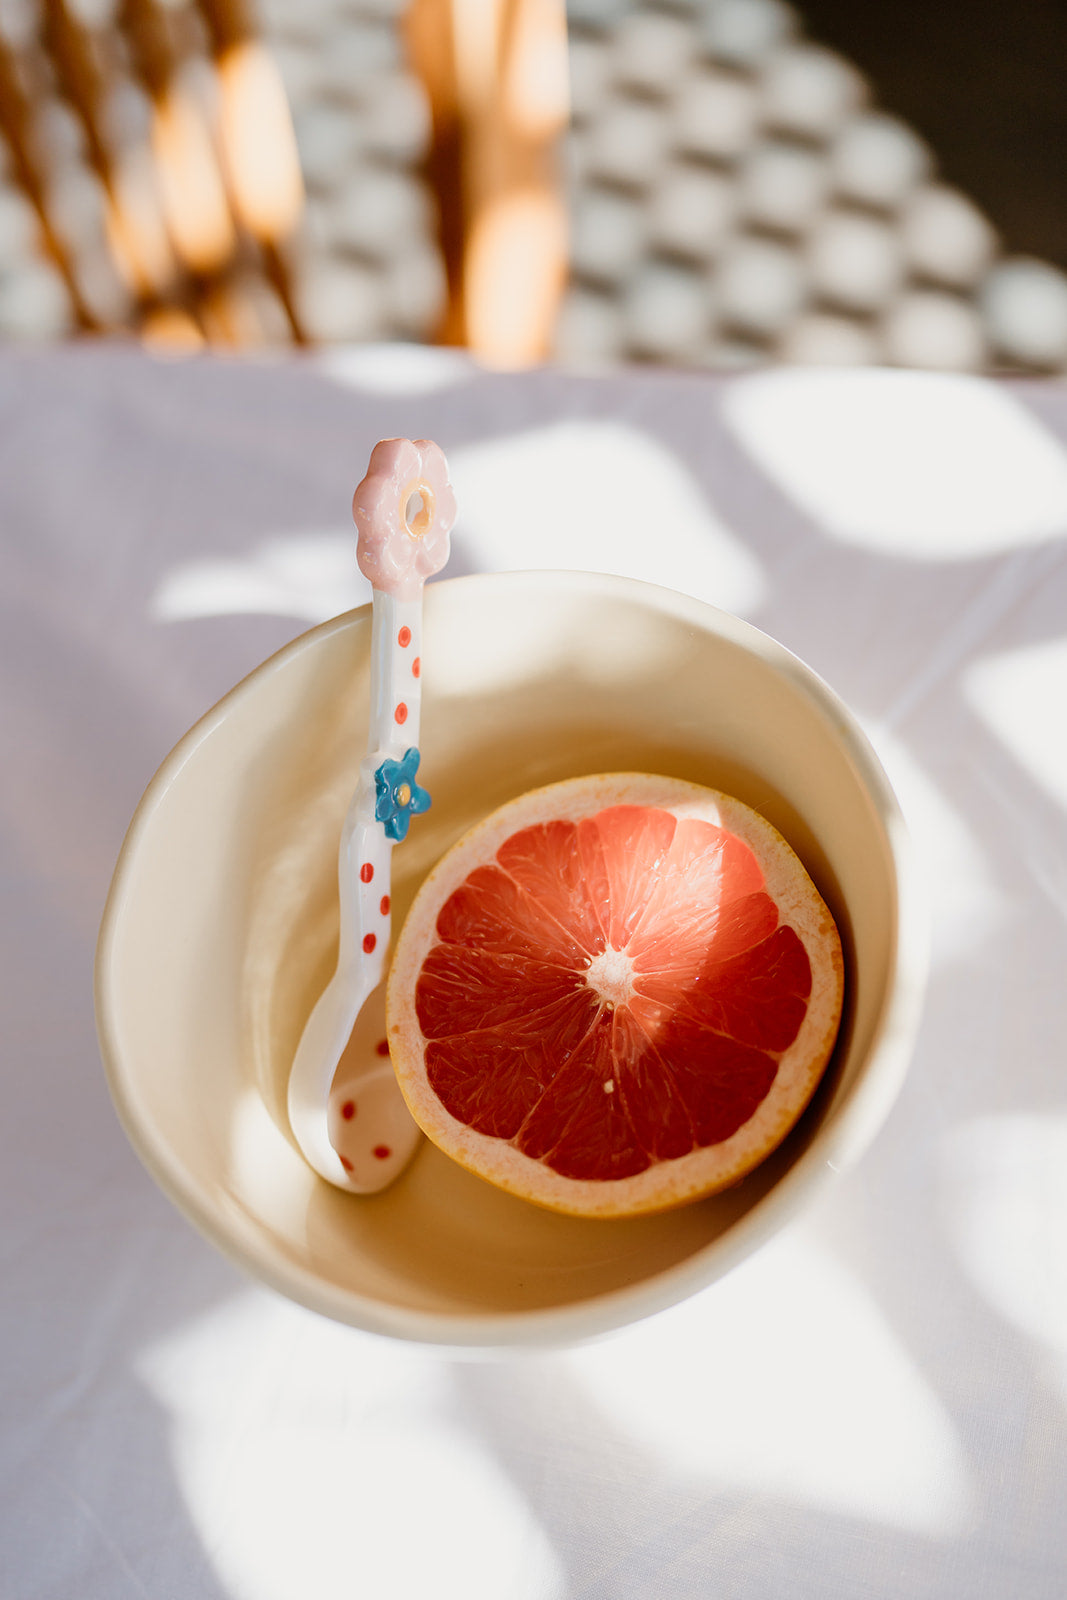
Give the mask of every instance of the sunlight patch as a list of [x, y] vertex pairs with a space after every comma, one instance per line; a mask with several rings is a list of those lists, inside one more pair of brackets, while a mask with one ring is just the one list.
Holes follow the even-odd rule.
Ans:
[[1067, 1396], [1067, 1114], [1032, 1112], [979, 1118], [954, 1131], [945, 1142], [942, 1167], [942, 1195], [948, 1230], [971, 1281], [1001, 1316], [1059, 1357], [1060, 1378]]
[[479, 570], [565, 569], [609, 573], [660, 584], [743, 615], [757, 606], [763, 595], [762, 573], [754, 558], [718, 517], [697, 482], [672, 453], [640, 430], [616, 422], [572, 420], [449, 452], [452, 475], [459, 503], [464, 547]]
[[920, 560], [971, 558], [1046, 539], [1067, 530], [1067, 453], [1052, 434], [1016, 399], [990, 382], [966, 376], [898, 371], [796, 371], [767, 372], [738, 380], [726, 390], [722, 416], [763, 471], [817, 525], [841, 540]]
[[963, 685], [966, 698], [981, 718], [1029, 774], [1054, 800], [1067, 810], [1067, 741], [1063, 736], [1064, 709], [1067, 705], [1067, 640], [1060, 639], [997, 655], [973, 664], [964, 675]]
[[959, 810], [953, 806], [907, 745], [877, 724], [864, 726], [897, 795], [919, 860], [919, 880], [924, 886], [932, 917], [934, 962], [961, 958], [980, 946], [1002, 921], [1006, 905], [978, 841]]
[[565, 1358], [575, 1375], [617, 1429], [653, 1458], [657, 1471], [720, 1491], [749, 1490], [890, 1526], [944, 1537], [967, 1523], [972, 1495], [964, 1457], [947, 1413], [865, 1288], [840, 1263], [794, 1232], [781, 1237], [704, 1294], [610, 1342]]
[[327, 377], [342, 386], [358, 390], [389, 395], [406, 395], [431, 393], [469, 381], [478, 375], [478, 369], [467, 353], [442, 347], [397, 344], [341, 346], [316, 352], [314, 366]]
[[277, 537], [259, 544], [245, 558], [203, 559], [182, 563], [164, 574], [150, 600], [149, 613], [154, 620], [166, 622], [232, 615], [272, 615], [318, 623], [371, 601], [371, 584], [358, 572], [355, 529], [344, 533], [307, 532]]
[[1007, 1321], [1060, 1353], [1067, 1364], [1067, 1116], [1058, 1113], [1018, 1112], [1000, 1117], [980, 1117], [952, 1133], [945, 1143], [942, 1177], [945, 1210], [950, 1232], [971, 1280]]
[[231, 1600], [280, 1600], [333, 1595], [430, 1596], [442, 1600], [563, 1600], [566, 1589], [558, 1560], [532, 1511], [495, 1460], [455, 1419], [447, 1365], [313, 1316], [257, 1290], [228, 1301], [150, 1349], [137, 1362], [140, 1375], [168, 1416], [174, 1469], [197, 1534]]

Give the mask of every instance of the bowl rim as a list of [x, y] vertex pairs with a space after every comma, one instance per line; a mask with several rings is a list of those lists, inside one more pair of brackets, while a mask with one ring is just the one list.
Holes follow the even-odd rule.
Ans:
[[94, 959], [94, 1007], [99, 1048], [113, 1106], [134, 1152], [163, 1193], [209, 1242], [249, 1276], [313, 1311], [363, 1331], [423, 1346], [481, 1355], [511, 1350], [570, 1346], [615, 1330], [672, 1307], [723, 1276], [785, 1225], [804, 1191], [811, 1197], [860, 1157], [884, 1122], [905, 1078], [921, 1014], [929, 956], [929, 912], [904, 815], [883, 766], [857, 719], [827, 682], [784, 645], [744, 619], [683, 593], [635, 579], [594, 572], [541, 570], [463, 575], [428, 584], [427, 595], [455, 586], [580, 592], [637, 603], [753, 653], [783, 676], [827, 719], [868, 795], [884, 832], [892, 866], [893, 913], [889, 939], [889, 973], [863, 1073], [851, 1084], [790, 1168], [724, 1232], [685, 1259], [630, 1285], [561, 1306], [516, 1311], [453, 1313], [411, 1308], [332, 1285], [297, 1263], [280, 1259], [253, 1230], [227, 1227], [165, 1140], [156, 1139], [139, 1117], [133, 1077], [123, 1060], [118, 998], [113, 989], [114, 956], [140, 842], [184, 766], [225, 720], [234, 704], [301, 655], [370, 616], [370, 604], [340, 614], [296, 636], [256, 666], [200, 717], [164, 758], [144, 790], [125, 833], [104, 906]]

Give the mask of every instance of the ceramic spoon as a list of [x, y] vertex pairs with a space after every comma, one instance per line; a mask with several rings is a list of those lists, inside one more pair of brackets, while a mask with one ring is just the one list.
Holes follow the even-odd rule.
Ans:
[[336, 971], [308, 1019], [289, 1075], [288, 1112], [296, 1141], [313, 1170], [344, 1191], [367, 1194], [387, 1187], [405, 1167], [422, 1139], [398, 1089], [388, 1056], [381, 989], [391, 933], [390, 894], [392, 848], [407, 835], [410, 817], [428, 809], [431, 797], [418, 785], [422, 601], [424, 580], [445, 566], [456, 507], [443, 452], [429, 440], [389, 439], [375, 445], [366, 476], [354, 494], [353, 513], [358, 531], [357, 562], [373, 587], [370, 726], [367, 752], [342, 830], [339, 855], [340, 942]]

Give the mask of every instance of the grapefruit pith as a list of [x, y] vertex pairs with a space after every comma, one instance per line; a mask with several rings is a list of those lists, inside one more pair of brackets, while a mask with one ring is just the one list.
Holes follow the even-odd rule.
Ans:
[[680, 780], [626, 772], [577, 778], [521, 795], [482, 820], [448, 851], [421, 886], [397, 942], [387, 992], [389, 1045], [399, 1084], [415, 1119], [432, 1141], [458, 1162], [496, 1185], [556, 1211], [608, 1217], [657, 1211], [713, 1193], [739, 1180], [780, 1143], [806, 1106], [829, 1059], [840, 1020], [844, 982], [840, 939], [832, 917], [795, 852], [762, 816], [736, 799]]

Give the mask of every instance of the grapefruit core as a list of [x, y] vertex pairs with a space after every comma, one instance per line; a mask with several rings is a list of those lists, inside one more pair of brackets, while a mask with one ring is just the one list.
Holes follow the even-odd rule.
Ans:
[[421, 886], [398, 939], [387, 991], [388, 1039], [399, 1084], [415, 1119], [431, 1140], [462, 1165], [506, 1190], [554, 1210], [589, 1216], [629, 1216], [658, 1211], [713, 1193], [738, 1181], [780, 1143], [805, 1108], [830, 1058], [841, 1015], [844, 976], [840, 940], [831, 915], [793, 849], [761, 815], [734, 798], [672, 778], [626, 773], [576, 778], [523, 794], [481, 821], [448, 851]]

